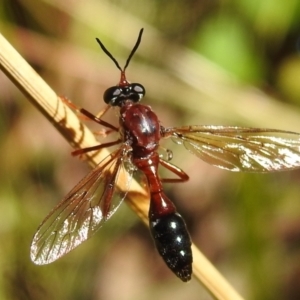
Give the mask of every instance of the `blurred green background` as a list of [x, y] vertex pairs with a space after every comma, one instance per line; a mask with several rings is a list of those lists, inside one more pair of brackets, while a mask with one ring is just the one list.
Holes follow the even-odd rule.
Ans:
[[[76, 104], [96, 113], [103, 107], [102, 94], [106, 88], [118, 82], [119, 72], [95, 42], [98, 36], [123, 66], [141, 27], [145, 28], [142, 44], [126, 72], [130, 81], [142, 83], [146, 87], [147, 95], [143, 102], [152, 106], [164, 126], [174, 126], [204, 124], [234, 125], [275, 128], [300, 132], [300, 1], [292, 0], [166, 1], [95, 1], [1, 0], [0, 5], [0, 31], [58, 94], [66, 96]], [[0, 273], [0, 299], [103, 299], [107, 300], [190, 299], [213, 299], [195, 280], [188, 284], [182, 284], [166, 267], [157, 253], [147, 229], [124, 204], [115, 215], [93, 238], [65, 257], [50, 265], [37, 267], [30, 262], [29, 251], [31, 239], [37, 227], [51, 209], [89, 170], [86, 164], [69, 155], [72, 149], [51, 125], [1, 72], [0, 77]], [[300, 298], [300, 171], [265, 174], [230, 173], [205, 164], [181, 147], [169, 142], [164, 145], [174, 152], [174, 162], [192, 177], [188, 183], [166, 185], [166, 190], [186, 220], [194, 242], [245, 299], [265, 300], [274, 299], [295, 300]]]

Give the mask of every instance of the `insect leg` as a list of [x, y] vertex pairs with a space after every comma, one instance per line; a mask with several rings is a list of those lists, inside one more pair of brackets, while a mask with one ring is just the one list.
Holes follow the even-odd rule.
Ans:
[[105, 127], [109, 128], [114, 131], [117, 131], [117, 133], [119, 129], [111, 124], [102, 120], [101, 120], [100, 116], [101, 118], [110, 108], [110, 106], [107, 106], [96, 115], [93, 114], [84, 109], [77, 106], [68, 99], [66, 97], [60, 96], [61, 100], [69, 107], [77, 112], [81, 113], [83, 115], [83, 119], [86, 120], [92, 120]]
[[89, 147], [84, 148], [82, 149], [78, 149], [72, 152], [71, 154], [74, 156], [76, 156], [84, 154], [91, 151], [94, 151], [109, 147], [116, 145], [122, 142], [121, 141], [119, 138], [118, 140], [111, 142], [101, 144]]
[[183, 170], [176, 166], [160, 158], [159, 161], [161, 165], [178, 176], [180, 178], [163, 178], [162, 177], [161, 182], [168, 183], [173, 183], [184, 182], [189, 180], [189, 177]]
[[102, 120], [88, 111], [83, 108], [81, 108], [80, 110], [80, 114], [81, 113], [91, 120], [92, 120], [101, 125], [111, 129], [114, 131], [118, 132], [119, 130], [118, 128], [109, 123]]

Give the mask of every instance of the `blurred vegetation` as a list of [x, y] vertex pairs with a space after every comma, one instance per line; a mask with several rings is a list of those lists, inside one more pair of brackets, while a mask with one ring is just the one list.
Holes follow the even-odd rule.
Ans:
[[[0, 5], [0, 24], [1, 32], [58, 94], [65, 95], [75, 103], [93, 112], [101, 110], [103, 91], [118, 81], [119, 72], [96, 44], [95, 37], [99, 37], [122, 65], [135, 42], [139, 29], [145, 27], [143, 41], [128, 70], [128, 76], [131, 81], [140, 82], [146, 87], [147, 97], [143, 102], [153, 106], [164, 126], [195, 124], [218, 124], [276, 128], [300, 132], [300, 2], [296, 0], [164, 1], [95, 1], [1, 0]], [[48, 266], [36, 266], [31, 263], [29, 253], [31, 239], [38, 225], [55, 204], [89, 171], [87, 166], [69, 155], [71, 148], [7, 78], [0, 73], [0, 118], [0, 241], [0, 299], [140, 299], [212, 299], [196, 281], [184, 285], [167, 269], [154, 248], [148, 231], [124, 205], [97, 235], [69, 255]], [[300, 170], [273, 174], [235, 174], [210, 167], [175, 144], [165, 143], [174, 153], [174, 162], [191, 176], [189, 183], [165, 186], [187, 222], [194, 242], [246, 299], [265, 300], [300, 299]]]

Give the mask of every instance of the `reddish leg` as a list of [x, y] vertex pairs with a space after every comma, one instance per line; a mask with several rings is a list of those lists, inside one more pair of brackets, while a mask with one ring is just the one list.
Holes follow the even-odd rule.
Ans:
[[[94, 131], [92, 132], [96, 135], [99, 135], [103, 137], [105, 137], [111, 133], [116, 131], [113, 129], [102, 129], [98, 131]], [[101, 110], [96, 116], [98, 119], [102, 119], [100, 118], [112, 107], [108, 105]], [[89, 118], [85, 116], [84, 116], [86, 120], [90, 120], [90, 118]]]
[[119, 130], [118, 128], [109, 123], [102, 120], [96, 116], [86, 110], [82, 108], [80, 110], [81, 113], [90, 119], [96, 122], [101, 125], [111, 129], [114, 131], [118, 132]]
[[119, 138], [118, 140], [111, 142], [101, 144], [94, 146], [84, 148], [75, 150], [71, 154], [74, 156], [78, 156], [86, 153], [92, 151], [94, 151], [109, 147], [116, 145], [122, 142], [121, 141]]
[[93, 131], [94, 136], [95, 135], [100, 136], [105, 138], [106, 137], [111, 133], [116, 131], [115, 130], [109, 129], [101, 129], [103, 130]]
[[88, 119], [88, 120], [92, 120], [105, 127], [109, 128], [113, 131], [117, 131], [117, 133], [119, 129], [111, 124], [100, 119], [100, 117], [101, 117], [109, 110], [110, 106], [105, 107], [104, 109], [97, 114], [97, 116], [94, 115], [83, 108], [79, 108], [68, 99], [65, 97], [60, 96], [60, 97], [65, 104], [72, 109], [80, 113]]
[[59, 96], [60, 98], [64, 103], [66, 105], [70, 108], [75, 111], [80, 119], [84, 121], [90, 120], [90, 119], [80, 113], [80, 110], [81, 108], [77, 106], [73, 103], [66, 97], [62, 96]]
[[111, 107], [112, 106], [108, 105], [102, 109], [96, 116], [97, 118], [101, 119], [101, 118]]
[[190, 179], [189, 178], [189, 177], [183, 170], [167, 161], [160, 159], [159, 161], [161, 165], [178, 176], [180, 178], [163, 178], [162, 177], [161, 182], [168, 183], [173, 183], [184, 182]]

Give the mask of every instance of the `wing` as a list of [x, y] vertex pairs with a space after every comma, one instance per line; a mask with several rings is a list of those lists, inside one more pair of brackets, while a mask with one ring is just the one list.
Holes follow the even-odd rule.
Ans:
[[[31, 258], [33, 262], [40, 265], [51, 263], [73, 249], [92, 236], [115, 212], [125, 197], [129, 187], [134, 169], [127, 157], [125, 150], [121, 148], [108, 156], [97, 165], [86, 177], [81, 180], [49, 214], [39, 227], [33, 238], [31, 246]], [[118, 189], [119, 184], [122, 184], [122, 190]]]
[[300, 166], [300, 134], [292, 132], [268, 129], [216, 126], [188, 126], [179, 128], [165, 128], [163, 134], [166, 138], [171, 136], [176, 143], [182, 144], [191, 152], [206, 162], [215, 166], [232, 171], [259, 172], [268, 172], [299, 168]]

